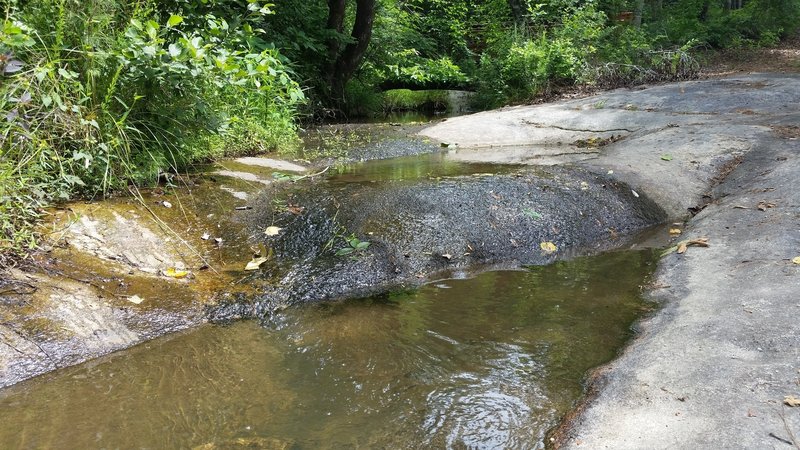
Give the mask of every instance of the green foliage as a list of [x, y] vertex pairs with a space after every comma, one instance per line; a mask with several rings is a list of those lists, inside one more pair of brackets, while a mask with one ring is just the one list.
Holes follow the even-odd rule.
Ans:
[[228, 154], [270, 150], [295, 143], [294, 110], [304, 95], [276, 51], [265, 45], [260, 32], [248, 25], [247, 18], [270, 13], [268, 7], [251, 1], [242, 11], [245, 16], [220, 17], [210, 14], [199, 17], [160, 12], [156, 7], [165, 3], [104, 0], [34, 0], [8, 6], [0, 35], [0, 209], [3, 213], [3, 247], [16, 248], [33, 241], [28, 235], [38, 207], [79, 194], [90, 196], [103, 195], [132, 183], [154, 182], [162, 171], [179, 170], [195, 160]]
[[347, 246], [341, 248], [336, 252], [335, 256], [352, 256], [356, 253], [365, 251], [372, 244], [367, 241], [362, 241], [357, 238], [353, 235], [351, 236], [345, 239]]
[[467, 76], [447, 57], [435, 59], [423, 58], [416, 49], [405, 49], [390, 55], [392, 64], [386, 64], [385, 69], [378, 71], [378, 75], [382, 83], [389, 85], [412, 86], [423, 89], [432, 86], [447, 86], [456, 87], [464, 85], [468, 80]]
[[780, 38], [789, 36], [797, 30], [800, 25], [800, 3], [795, 0], [753, 0], [743, 2], [743, 8], [726, 7], [734, 2], [706, 2], [702, 0], [678, 0], [667, 4], [662, 11], [650, 11], [650, 17], [645, 27], [653, 33], [662, 37], [661, 41], [670, 44], [678, 44], [692, 40], [717, 48], [727, 48], [768, 46], [776, 44]]
[[447, 92], [439, 90], [422, 90], [394, 89], [383, 92], [383, 111], [387, 113], [395, 111], [443, 111], [447, 109], [448, 105], [448, 97]]

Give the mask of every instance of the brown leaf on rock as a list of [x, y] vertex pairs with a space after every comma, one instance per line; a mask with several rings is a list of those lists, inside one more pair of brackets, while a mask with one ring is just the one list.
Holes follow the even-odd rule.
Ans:
[[294, 205], [290, 205], [285, 209], [289, 212], [294, 215], [301, 215], [304, 211], [305, 208], [301, 206]]
[[774, 208], [777, 204], [770, 202], [762, 201], [758, 203], [757, 208], [757, 209], [761, 211], [765, 211], [770, 208]]

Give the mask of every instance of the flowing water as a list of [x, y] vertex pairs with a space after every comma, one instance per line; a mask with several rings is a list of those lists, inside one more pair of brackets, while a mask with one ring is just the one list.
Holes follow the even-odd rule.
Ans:
[[654, 267], [654, 252], [646, 250], [608, 253], [520, 271], [486, 272], [472, 279], [442, 280], [412, 292], [354, 301], [314, 305], [286, 310], [264, 327], [252, 321], [225, 326], [206, 326], [187, 333], [157, 340], [79, 366], [58, 371], [0, 391], [0, 448], [300, 448], [542, 448], [545, 434], [581, 397], [586, 371], [611, 359], [630, 335], [630, 326], [648, 307], [639, 297], [639, 288]]

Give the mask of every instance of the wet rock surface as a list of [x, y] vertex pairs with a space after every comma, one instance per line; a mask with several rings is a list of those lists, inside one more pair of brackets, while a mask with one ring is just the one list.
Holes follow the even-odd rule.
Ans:
[[[249, 308], [233, 308], [227, 313], [262, 316], [271, 308], [305, 302], [360, 297], [413, 287], [436, 278], [462, 277], [488, 267], [517, 267], [522, 264], [546, 264], [560, 257], [591, 252], [620, 245], [626, 235], [664, 220], [667, 216], [651, 201], [634, 193], [627, 185], [587, 171], [550, 168], [543, 170], [523, 170], [507, 175], [474, 175], [430, 179], [356, 183], [319, 183], [314, 186], [273, 190], [254, 202], [248, 220], [255, 236], [268, 225], [281, 228], [280, 235], [265, 238], [265, 244], [274, 251], [275, 265], [260, 274], [276, 280], [274, 288]], [[364, 250], [356, 249], [347, 241], [352, 237], [370, 244]], [[551, 243], [555, 246], [550, 252], [543, 250], [542, 243]], [[224, 319], [226, 313], [223, 307], [215, 316]], [[351, 252], [346, 255], [336, 255], [343, 249]]]

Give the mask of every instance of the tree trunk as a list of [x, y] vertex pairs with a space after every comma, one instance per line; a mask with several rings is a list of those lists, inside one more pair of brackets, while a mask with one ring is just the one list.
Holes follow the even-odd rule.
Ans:
[[633, 25], [637, 28], [641, 28], [643, 12], [645, 4], [644, 0], [636, 0], [633, 21]]
[[332, 84], [336, 65], [336, 61], [340, 51], [341, 43], [340, 37], [343, 32], [344, 22], [346, 11], [346, 0], [328, 0], [328, 6], [329, 10], [327, 24], [327, 29], [333, 31], [327, 43], [327, 63], [325, 67], [325, 78], [329, 86]]
[[516, 24], [521, 26], [525, 25], [527, 11], [523, 4], [521, 0], [507, 0]]
[[[376, 0], [356, 0], [356, 14], [354, 26], [351, 34], [353, 41], [345, 47], [335, 60], [330, 79], [331, 96], [336, 101], [340, 103], [343, 99], [344, 87], [358, 68], [367, 50], [371, 37], [376, 10]], [[328, 0], [330, 4], [339, 0]]]

